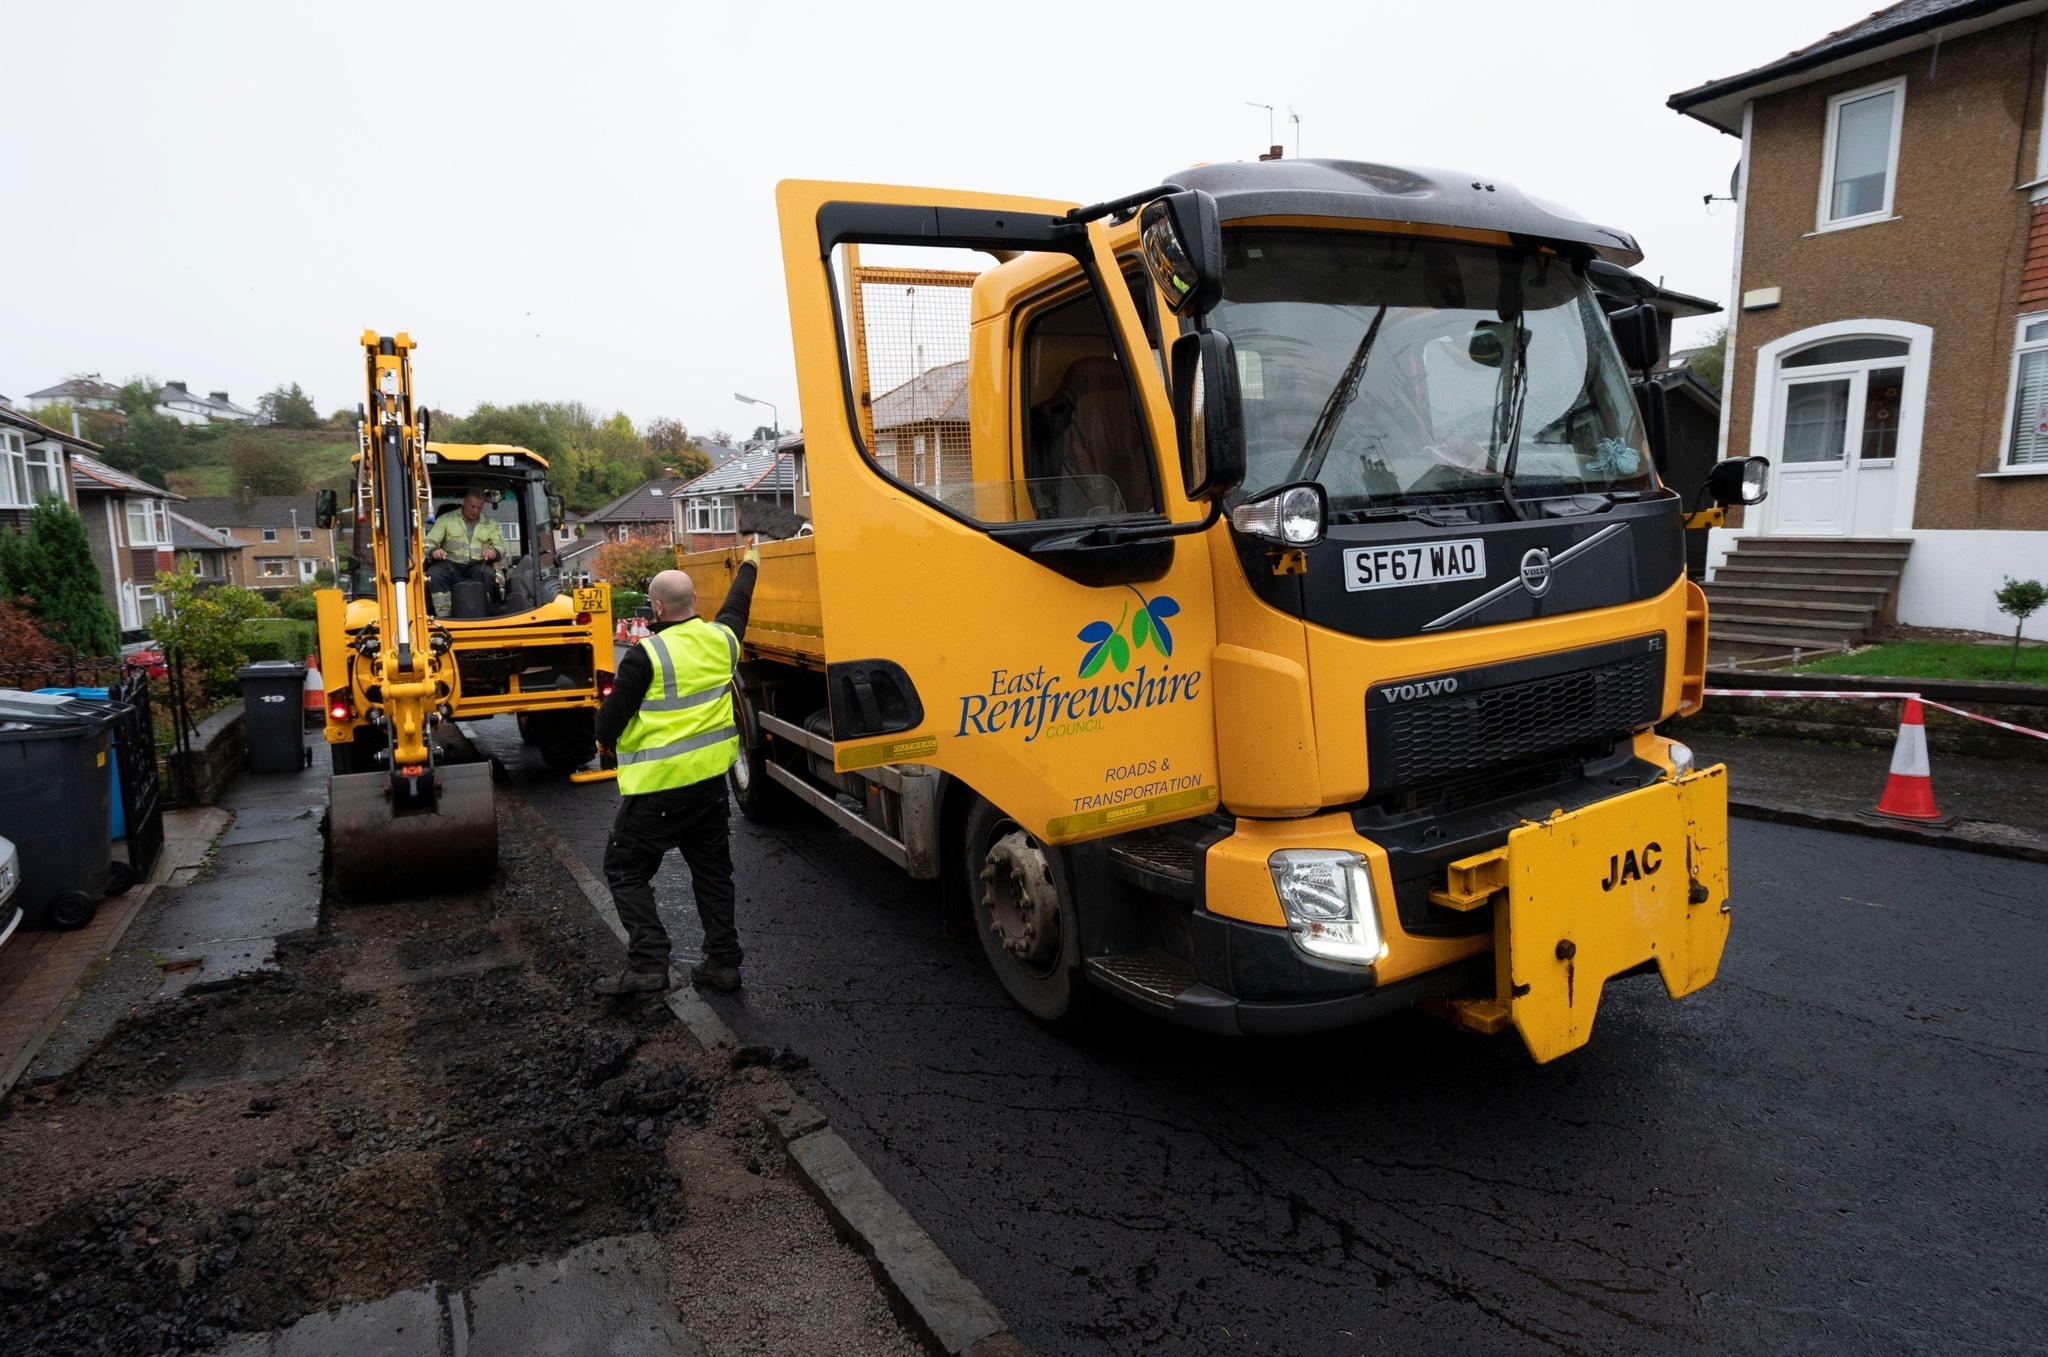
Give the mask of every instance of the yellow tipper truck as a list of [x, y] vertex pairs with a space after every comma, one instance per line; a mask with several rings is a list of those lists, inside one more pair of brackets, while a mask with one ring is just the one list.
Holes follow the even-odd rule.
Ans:
[[[1766, 466], [1745, 458], [1681, 495], [1656, 474], [1662, 391], [1646, 379], [1665, 343], [1632, 240], [1490, 180], [1371, 164], [1316, 160], [1198, 166], [1149, 191], [1095, 206], [938, 190], [786, 181], [778, 193], [815, 536], [765, 546], [742, 673], [744, 746], [731, 786], [750, 816], [805, 800], [921, 877], [947, 877], [964, 894], [991, 965], [1017, 1003], [1054, 1027], [1072, 1026], [1104, 992], [1212, 1033], [1285, 1034], [1326, 1029], [1420, 1003], [1480, 1032], [1514, 1027], [1539, 1062], [1586, 1042], [1605, 982], [1654, 969], [1674, 999], [1712, 980], [1728, 932], [1725, 779], [1652, 728], [1701, 701], [1707, 605], [1683, 572], [1682, 515], [1763, 496]], [[711, 607], [730, 576], [731, 552], [682, 556]]]

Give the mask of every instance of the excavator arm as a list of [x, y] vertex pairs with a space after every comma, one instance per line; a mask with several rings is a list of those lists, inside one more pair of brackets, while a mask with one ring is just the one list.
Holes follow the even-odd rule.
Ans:
[[343, 774], [330, 778], [330, 839], [337, 882], [346, 890], [390, 888], [435, 875], [482, 880], [495, 868], [497, 848], [495, 810], [488, 764], [441, 764], [432, 733], [450, 715], [459, 680], [449, 634], [429, 615], [423, 546], [430, 496], [426, 457], [428, 415], [415, 401], [411, 379], [409, 335], [383, 336], [369, 329], [363, 333], [367, 395], [360, 429], [356, 511], [369, 524], [368, 547], [376, 581], [376, 620], [356, 633], [349, 662], [367, 681], [356, 684], [371, 701], [370, 719], [382, 728], [389, 761], [382, 771]]

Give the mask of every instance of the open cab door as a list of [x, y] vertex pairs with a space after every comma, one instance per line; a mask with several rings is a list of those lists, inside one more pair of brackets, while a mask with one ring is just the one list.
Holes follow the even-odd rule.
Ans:
[[1068, 203], [949, 191], [793, 181], [779, 185], [778, 202], [805, 434], [836, 768], [844, 772], [897, 763], [928, 765], [959, 778], [1045, 844], [1071, 843], [1202, 813], [1218, 803], [1213, 697], [1207, 668], [1215, 637], [1208, 544], [1174, 458], [1175, 426], [1163, 380], [1161, 318], [1132, 239], [1120, 259], [1104, 223], [1072, 220]]

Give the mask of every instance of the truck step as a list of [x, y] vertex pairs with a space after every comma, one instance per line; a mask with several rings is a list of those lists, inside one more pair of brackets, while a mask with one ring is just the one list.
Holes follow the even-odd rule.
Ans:
[[1109, 856], [1113, 875], [1127, 885], [1191, 903], [1195, 903], [1195, 869], [1197, 849], [1193, 841], [1162, 830], [1150, 830], [1119, 837], [1109, 844]]
[[1179, 996], [1197, 983], [1196, 973], [1189, 963], [1160, 949], [1154, 948], [1134, 953], [1088, 959], [1086, 965], [1090, 974], [1099, 981], [1150, 1004], [1172, 1007]]

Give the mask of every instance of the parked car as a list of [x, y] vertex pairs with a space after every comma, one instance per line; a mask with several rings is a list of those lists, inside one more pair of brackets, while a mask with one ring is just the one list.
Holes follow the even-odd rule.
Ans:
[[4, 924], [0, 924], [0, 945], [4, 945], [12, 936], [23, 919], [23, 910], [14, 900], [20, 878], [17, 856], [13, 842], [0, 836], [0, 919], [4, 919]]

